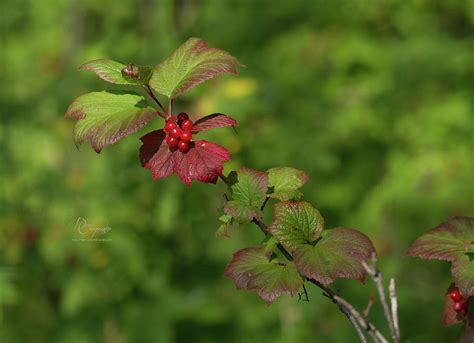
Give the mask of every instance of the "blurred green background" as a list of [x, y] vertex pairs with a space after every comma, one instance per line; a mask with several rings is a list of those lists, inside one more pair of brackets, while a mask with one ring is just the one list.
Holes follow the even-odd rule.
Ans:
[[[412, 342], [455, 342], [461, 327], [441, 327], [443, 295], [450, 281], [449, 264], [401, 257], [411, 242], [423, 232], [453, 215], [474, 215], [473, 107], [474, 71], [473, 48], [474, 1], [262, 1], [181, 0], [177, 1], [2, 0], [1, 184], [0, 233], [0, 342], [6, 342], [353, 342], [357, 339], [348, 321], [320, 292], [309, 285], [309, 303], [284, 296], [269, 307], [253, 293], [236, 291], [231, 281], [223, 277], [223, 270], [236, 249], [258, 244], [262, 238], [256, 227], [246, 226], [234, 231], [232, 239], [214, 237], [225, 186], [194, 183], [188, 188], [175, 176], [155, 183], [138, 162], [139, 136], [162, 125], [159, 118], [139, 132], [97, 154], [86, 143], [78, 152], [72, 141], [72, 122], [62, 117], [74, 97], [90, 91], [114, 88], [89, 72], [78, 71], [77, 67], [87, 60], [101, 58], [152, 65], [160, 62], [190, 36], [205, 38], [211, 46], [226, 49], [247, 66], [238, 77], [222, 76], [188, 93], [175, 103], [175, 111], [188, 111], [195, 118], [214, 112], [228, 113], [240, 122], [237, 133], [230, 129], [215, 130], [205, 137], [227, 147], [233, 156], [225, 171], [244, 166], [259, 169], [287, 165], [307, 171], [311, 179], [304, 187], [305, 198], [321, 210], [328, 227], [342, 226], [358, 228], [374, 240], [385, 277], [395, 276], [399, 285], [401, 334]], [[374, 285], [342, 280], [334, 285], [361, 310], [365, 307]], [[74, 223], [82, 217], [93, 227], [111, 227], [103, 242], [80, 242]], [[376, 324], [387, 333], [378, 303], [370, 314]]]

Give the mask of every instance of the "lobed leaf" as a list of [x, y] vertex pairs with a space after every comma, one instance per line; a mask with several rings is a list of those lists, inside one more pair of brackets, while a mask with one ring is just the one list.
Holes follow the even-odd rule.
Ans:
[[297, 199], [301, 198], [302, 194], [298, 189], [306, 183], [309, 177], [302, 171], [289, 167], [276, 167], [270, 169], [267, 171], [269, 179], [269, 187], [273, 187], [273, 192], [269, 196], [273, 198], [276, 198], [282, 201], [287, 201], [291, 199]]
[[215, 113], [217, 114], [212, 114], [199, 119], [194, 124], [192, 131], [195, 133], [201, 131], [219, 128], [230, 126], [234, 126], [238, 125], [237, 121], [230, 117], [223, 114]]
[[180, 178], [189, 186], [192, 180], [196, 180], [206, 183], [216, 183], [218, 178], [222, 173], [224, 161], [228, 161], [230, 156], [226, 149], [216, 144], [204, 140], [200, 140], [193, 143], [189, 151], [185, 153], [180, 152], [177, 148], [170, 149], [164, 139], [166, 134], [161, 130], [157, 130], [149, 133], [141, 138], [143, 144], [140, 149], [140, 159], [143, 167], [152, 171], [152, 178], [159, 179], [169, 176], [174, 173]]
[[303, 280], [296, 269], [293, 263], [284, 264], [271, 261], [266, 257], [264, 246], [257, 246], [240, 250], [234, 254], [232, 260], [228, 265], [225, 272], [225, 276], [232, 279], [235, 283], [237, 289], [255, 291], [263, 300], [269, 304], [282, 295], [285, 294], [292, 296], [296, 295], [303, 284]]
[[266, 173], [246, 168], [242, 168], [236, 172], [232, 172], [229, 176], [229, 180], [230, 200], [226, 202], [224, 209], [224, 213], [231, 215], [239, 223], [249, 222], [255, 217], [260, 217], [262, 213], [260, 209], [266, 198], [266, 194], [268, 187], [268, 178]]
[[344, 228], [337, 228], [323, 231], [319, 240], [314, 244], [304, 244], [297, 246], [294, 250], [293, 255], [295, 264], [298, 270], [303, 276], [317, 280], [326, 286], [332, 283], [335, 279], [342, 278], [356, 279], [363, 283], [366, 272], [362, 265], [362, 261], [367, 260], [375, 250], [372, 243], [368, 237], [357, 230]]
[[74, 139], [76, 145], [83, 144], [85, 140], [89, 139], [94, 150], [99, 153], [106, 146], [114, 143], [122, 138], [135, 132], [142, 128], [157, 115], [156, 110], [146, 104], [146, 100], [142, 96], [132, 92], [112, 91], [103, 91], [90, 93], [77, 97], [67, 110], [65, 116], [77, 120], [73, 131]]
[[291, 251], [301, 244], [306, 244], [315, 242], [318, 238], [323, 230], [324, 226], [324, 220], [317, 209], [307, 202], [302, 202], [288, 201], [278, 203], [273, 206], [274, 210], [274, 222], [269, 226], [268, 231], [277, 238], [282, 245]]
[[238, 74], [237, 66], [242, 66], [238, 60], [227, 52], [223, 50], [213, 48], [209, 48], [207, 44], [204, 40], [196, 38], [190, 38], [176, 50], [174, 51], [172, 55], [163, 62], [156, 66], [152, 77], [149, 84], [158, 92], [171, 98], [175, 98], [185, 91], [223, 73], [229, 73]]
[[454, 217], [427, 232], [417, 239], [407, 251], [405, 255], [419, 257], [425, 259], [434, 259], [454, 261], [460, 256], [469, 252], [474, 253], [474, 218], [468, 217]]
[[129, 85], [146, 84], [151, 78], [153, 71], [153, 67], [139, 66], [133, 66], [137, 69], [138, 77], [134, 78], [127, 75], [122, 71], [128, 66], [121, 63], [107, 59], [97, 59], [85, 63], [80, 66], [79, 69], [94, 71], [100, 78], [108, 82], [121, 85]]

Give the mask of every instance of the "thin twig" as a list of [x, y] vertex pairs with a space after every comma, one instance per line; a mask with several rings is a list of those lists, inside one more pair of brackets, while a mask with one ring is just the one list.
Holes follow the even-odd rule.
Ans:
[[348, 316], [348, 318], [351, 322], [357, 333], [361, 342], [362, 343], [367, 343], [367, 340], [361, 328], [358, 324], [356, 320], [353, 316]]
[[396, 289], [395, 279], [391, 277], [389, 285], [389, 289], [391, 308], [391, 313], [395, 332], [397, 339], [397, 341], [400, 341], [400, 333], [398, 315], [398, 302], [397, 298]]
[[368, 304], [365, 310], [363, 312], [362, 310], [362, 315], [366, 318], [367, 318], [371, 309], [374, 304], [375, 300], [375, 297], [372, 293], [369, 298]]
[[344, 299], [335, 294], [334, 299], [335, 302], [340, 304], [349, 311], [352, 316], [356, 319], [358, 324], [371, 335], [374, 341], [382, 343], [388, 343], [387, 339], [374, 327], [375, 326], [362, 316], [351, 304]]
[[372, 257], [372, 264], [370, 265], [363, 260], [362, 265], [366, 271], [372, 278], [376, 286], [380, 301], [382, 305], [383, 311], [387, 321], [390, 331], [392, 337], [395, 342], [399, 342], [395, 331], [394, 324], [390, 311], [385, 294], [381, 272], [376, 268], [376, 258], [374, 254]]
[[167, 111], [156, 97], [153, 92], [151, 88], [148, 84], [146, 84], [143, 86], [148, 95], [150, 96], [161, 109], [164, 112], [162, 113], [158, 112], [158, 113], [161, 117], [166, 119]]

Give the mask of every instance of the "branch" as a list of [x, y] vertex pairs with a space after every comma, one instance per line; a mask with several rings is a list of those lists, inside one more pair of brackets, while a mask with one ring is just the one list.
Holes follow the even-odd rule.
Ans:
[[148, 95], [150, 96], [161, 109], [164, 112], [162, 113], [158, 112], [158, 113], [162, 118], [166, 119], [166, 116], [163, 114], [167, 114], [167, 111], [156, 97], [153, 92], [149, 84], [146, 84], [143, 86]]
[[[373, 324], [362, 316], [351, 304], [341, 297], [333, 290], [329, 287], [312, 278], [307, 278], [305, 279], [323, 290], [323, 295], [329, 298], [349, 320], [358, 334], [361, 343], [366, 343], [367, 341], [363, 332], [362, 329], [366, 331], [370, 335], [371, 335], [375, 343], [388, 343], [387, 339], [377, 330]], [[253, 217], [252, 222], [257, 225], [265, 236], [269, 234], [266, 224], [261, 220]], [[278, 242], [277, 247], [280, 251], [289, 261], [293, 261], [292, 255]], [[223, 175], [219, 175], [222, 181], [227, 184], [229, 180]], [[266, 200], [261, 208], [265, 207]]]
[[390, 311], [385, 294], [381, 272], [376, 268], [376, 259], [375, 254], [372, 257], [372, 264], [368, 265], [364, 260], [362, 263], [363, 267], [373, 280], [376, 286], [380, 301], [382, 305], [383, 311], [387, 321], [390, 331], [392, 337], [394, 342], [399, 342], [399, 337], [395, 329], [394, 320]]
[[[387, 339], [375, 328], [375, 326], [362, 316], [351, 304], [341, 297], [337, 295], [337, 293], [329, 287], [325, 286], [317, 280], [309, 278], [305, 279], [323, 290], [323, 295], [332, 300], [332, 302], [336, 304], [341, 312], [347, 317], [357, 332], [362, 343], [366, 342], [365, 336], [363, 334], [361, 328], [368, 332], [373, 338], [374, 342], [379, 343], [388, 343]], [[261, 220], [255, 218], [251, 221], [256, 224], [265, 235], [269, 234], [267, 227]], [[279, 243], [277, 247], [289, 261], [293, 261], [292, 255]]]

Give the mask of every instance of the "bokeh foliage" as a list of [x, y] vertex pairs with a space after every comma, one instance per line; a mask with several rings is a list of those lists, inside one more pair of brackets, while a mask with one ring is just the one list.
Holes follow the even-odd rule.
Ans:
[[[227, 113], [241, 122], [236, 134], [229, 128], [209, 133], [207, 137], [227, 147], [233, 155], [225, 170], [229, 171], [244, 166], [263, 170], [285, 164], [305, 171], [311, 179], [301, 191], [323, 214], [327, 227], [343, 226], [356, 228], [373, 238], [385, 276], [394, 276], [398, 279], [402, 335], [412, 342], [452, 342], [460, 328], [441, 328], [443, 294], [449, 284], [449, 264], [424, 262], [400, 256], [419, 234], [454, 215], [474, 215], [473, 140], [474, 118], [472, 100], [474, 65], [472, 57], [474, 14], [474, 1], [311, 1], [229, 1], [211, 0], [151, 1], [6, 0], [2, 4], [2, 91], [0, 227], [0, 340], [7, 342], [300, 342], [348, 342], [356, 339], [348, 322], [320, 292], [309, 287], [309, 304], [285, 297], [269, 307], [253, 293], [237, 292], [231, 281], [221, 275], [234, 250], [258, 244], [262, 238], [256, 227], [246, 226], [233, 232], [233, 239], [214, 238], [224, 186], [193, 184], [189, 189], [175, 177], [154, 183], [148, 172], [140, 167], [138, 153], [140, 132], [96, 154], [86, 145], [77, 151], [71, 139], [72, 123], [62, 117], [71, 100], [85, 92], [114, 88], [92, 74], [76, 70], [85, 61], [101, 57], [145, 65], [158, 63], [190, 36], [206, 38], [210, 45], [227, 50], [248, 66], [238, 77], [221, 77], [183, 96], [175, 105], [177, 111], [188, 111], [195, 118], [214, 112]], [[95, 227], [111, 226], [107, 242], [78, 242], [75, 224], [79, 216]], [[360, 308], [365, 307], [373, 285], [363, 287], [351, 280], [335, 283], [342, 293]], [[384, 324], [379, 307], [371, 313], [379, 327]], [[162, 124], [158, 118], [148, 128], [158, 129]]]

